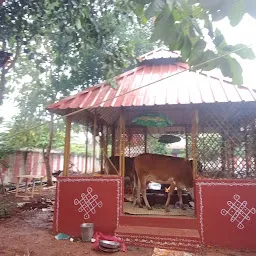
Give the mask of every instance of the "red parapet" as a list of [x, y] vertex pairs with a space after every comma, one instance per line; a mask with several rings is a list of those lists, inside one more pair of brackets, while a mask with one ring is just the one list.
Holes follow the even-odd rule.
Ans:
[[213, 180], [203, 179], [201, 180], [196, 180], [196, 182], [198, 218], [200, 225], [200, 231], [202, 242], [206, 245], [217, 246], [235, 249], [256, 249], [255, 237], [256, 225], [256, 203], [255, 199], [256, 189], [256, 180]]
[[54, 220], [54, 233], [63, 232], [76, 237], [81, 237], [80, 226], [83, 223], [94, 223], [95, 227], [95, 231], [99, 231], [108, 234], [114, 234], [115, 229], [119, 224], [119, 219], [121, 206], [122, 194], [121, 188], [122, 186], [122, 178], [117, 176], [108, 177], [104, 176], [97, 177], [62, 177], [58, 178], [56, 190], [56, 196]]
[[[205, 245], [216, 246], [237, 249], [248, 249], [255, 250], [256, 247], [254, 234], [256, 229], [256, 212], [255, 208], [256, 180], [226, 180], [196, 179], [195, 183], [196, 187], [196, 210], [197, 214], [195, 218], [176, 217], [146, 216], [129, 216], [122, 214], [123, 200], [123, 181], [122, 177], [116, 176], [96, 176], [94, 177], [59, 177], [57, 182], [54, 221], [53, 227], [55, 232], [63, 232], [76, 237], [81, 237], [80, 226], [83, 223], [94, 223], [96, 231], [111, 235], [115, 234], [121, 238], [128, 244], [151, 247], [156, 245], [160, 248], [166, 248], [166, 246], [175, 249], [175, 243], [179, 243], [180, 249], [189, 250], [193, 251], [199, 249], [201, 241]], [[153, 230], [162, 234], [161, 236], [152, 238]], [[185, 244], [180, 244], [184, 239], [190, 239], [189, 246]], [[138, 243], [138, 239], [142, 239], [145, 243]], [[195, 238], [190, 234], [199, 234]]]

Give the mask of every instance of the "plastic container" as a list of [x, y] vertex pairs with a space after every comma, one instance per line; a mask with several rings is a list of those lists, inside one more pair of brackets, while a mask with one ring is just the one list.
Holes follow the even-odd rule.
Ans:
[[84, 223], [80, 225], [81, 231], [82, 241], [85, 242], [90, 242], [94, 234], [94, 224], [92, 223]]

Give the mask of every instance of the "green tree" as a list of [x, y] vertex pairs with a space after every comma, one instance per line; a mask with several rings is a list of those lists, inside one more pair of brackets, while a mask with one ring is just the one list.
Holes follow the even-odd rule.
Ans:
[[[15, 1], [6, 0], [0, 10], [0, 50], [12, 52], [14, 56], [10, 66], [1, 70], [0, 91], [0, 104], [2, 104], [3, 95], [5, 90], [9, 71], [14, 67], [19, 57], [25, 55], [32, 59], [34, 52], [30, 49], [34, 42], [36, 37], [59, 38], [62, 42], [56, 50], [66, 57], [80, 53], [90, 49], [102, 49], [110, 37], [121, 22], [129, 19], [131, 23], [135, 23], [134, 12], [141, 23], [152, 23], [154, 18], [154, 27], [151, 38], [155, 42], [160, 41], [173, 50], [180, 50], [184, 61], [188, 62], [192, 68], [205, 70], [220, 69], [224, 76], [231, 77], [236, 84], [242, 84], [242, 69], [237, 60], [228, 53], [234, 51], [239, 57], [253, 59], [255, 54], [251, 50], [242, 45], [227, 45], [224, 37], [219, 29], [214, 28], [213, 22], [228, 17], [232, 26], [236, 26], [241, 20], [245, 13], [255, 17], [255, 1], [249, 0], [227, 0], [223, 1], [193, 0], [135, 0], [131, 1], [125, 0], [116, 1], [108, 0], [84, 1], [72, 0], [46, 0], [38, 1], [34, 0], [26, 1], [19, 0]], [[103, 56], [105, 70], [102, 76], [109, 78], [121, 70], [127, 64], [126, 59], [133, 54], [133, 40], [129, 40], [129, 44], [123, 44], [119, 34], [115, 39], [115, 46], [101, 52], [100, 56]], [[223, 54], [227, 54], [225, 57], [207, 62]], [[76, 73], [76, 64], [70, 68]], [[63, 61], [61, 55], [58, 61]], [[200, 67], [199, 63], [206, 63]]]
[[[25, 1], [21, 0], [14, 1], [10, 0], [6, 0], [0, 8], [0, 50], [7, 51], [13, 53], [13, 58], [9, 66], [1, 70], [0, 85], [0, 105], [2, 103], [7, 81], [12, 75], [9, 71], [16, 65], [19, 58], [26, 56], [30, 59], [34, 59], [34, 53], [35, 43], [41, 40], [52, 41], [60, 41], [51, 49], [59, 53], [58, 59], [60, 63], [70, 56], [75, 56], [79, 52], [95, 49], [99, 49], [104, 45], [106, 40], [113, 32], [118, 24], [123, 20], [125, 13], [123, 7], [119, 2], [109, 0], [103, 1], [91, 1], [65, 0], [61, 1], [57, 0], [44, 0], [40, 1], [34, 0]], [[110, 70], [124, 65], [124, 55], [131, 55], [130, 45], [122, 45], [117, 41], [116, 46], [110, 50], [104, 52], [106, 73], [111, 75]]]
[[147, 140], [148, 149], [147, 150], [149, 153], [165, 155], [171, 155], [172, 151], [172, 150], [167, 148], [166, 144], [158, 142], [158, 139], [154, 138], [150, 136], [149, 136]]
[[[144, 45], [147, 51], [152, 45], [149, 41], [149, 35], [150, 27], [146, 30], [141, 28], [137, 22], [135, 25], [128, 20], [123, 20], [119, 26], [115, 27], [116, 32], [105, 37], [106, 40], [104, 46], [97, 48], [88, 47], [87, 49], [81, 49], [77, 50], [74, 46], [67, 44], [66, 36], [61, 33], [52, 33], [51, 36], [36, 36], [31, 40], [30, 51], [33, 52], [33, 56], [23, 55], [18, 58], [15, 71], [10, 79], [15, 83], [21, 82], [22, 86], [16, 99], [19, 108], [19, 112], [14, 121], [14, 131], [19, 132], [32, 124], [36, 126], [39, 123], [50, 123], [47, 125], [49, 132], [48, 139], [43, 141], [49, 144], [40, 146], [44, 152], [44, 161], [46, 165], [48, 180], [48, 184], [51, 185], [51, 167], [49, 162], [49, 158], [52, 146], [54, 146], [54, 133], [56, 127], [63, 126], [63, 122], [57, 123], [53, 121], [53, 114], [49, 115], [44, 108], [47, 105], [54, 102], [76, 90], [90, 86], [104, 78], [104, 70], [101, 70], [105, 60], [104, 53], [107, 50], [113, 51], [117, 48], [119, 43], [128, 45], [131, 38], [136, 38], [136, 43], [131, 47], [136, 49], [138, 53], [142, 52], [144, 43], [148, 43]], [[132, 64], [132, 59], [127, 55], [123, 61]], [[20, 78], [26, 75], [29, 77], [28, 81], [22, 81]], [[31, 146], [29, 138], [25, 143], [27, 147]], [[24, 137], [33, 136], [31, 133], [27, 134], [25, 132]], [[37, 145], [32, 141], [34, 147]], [[21, 130], [16, 130], [18, 126]], [[22, 141], [22, 137], [17, 139]]]
[[[247, 13], [256, 19], [256, 2], [251, 0], [227, 0], [223, 1], [219, 0], [215, 1], [201, 0], [133, 0], [136, 4], [135, 11], [145, 23], [148, 19], [151, 23], [154, 18], [154, 27], [151, 39], [154, 41], [161, 41], [172, 50], [180, 50], [183, 61], [187, 62], [192, 68], [206, 71], [219, 68], [224, 76], [232, 78], [234, 84], [241, 85], [243, 82], [242, 73], [242, 69], [238, 61], [229, 53], [234, 52], [235, 55], [245, 59], [254, 59], [255, 56], [252, 50], [241, 44], [235, 45], [228, 45], [225, 40], [224, 36], [221, 31], [213, 26], [213, 22], [218, 21], [228, 16], [231, 25], [235, 26], [239, 24], [245, 13]], [[226, 55], [219, 59], [218, 56]]]

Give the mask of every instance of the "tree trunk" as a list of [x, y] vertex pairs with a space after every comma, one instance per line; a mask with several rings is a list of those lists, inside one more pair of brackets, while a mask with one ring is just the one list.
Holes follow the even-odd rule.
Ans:
[[0, 79], [0, 105], [2, 105], [3, 104], [4, 94], [6, 82], [6, 73], [5, 69], [2, 69]]
[[[4, 104], [3, 103], [4, 96], [6, 84], [7, 82], [6, 76], [10, 69], [14, 68], [15, 65], [17, 61], [21, 51], [21, 47], [19, 43], [17, 42], [15, 49], [15, 54], [14, 58], [10, 61], [10, 63], [7, 67], [3, 67], [1, 71], [0, 80], [0, 105]], [[1, 51], [6, 51], [7, 49], [7, 42], [4, 40], [2, 40], [2, 47]], [[0, 6], [1, 4], [1, 0], [0, 1]]]
[[47, 184], [48, 186], [52, 186], [53, 185], [52, 178], [52, 172], [50, 162], [50, 156], [52, 145], [54, 130], [53, 113], [51, 113], [51, 118], [49, 130], [50, 130], [49, 137], [49, 142], [45, 153], [43, 149], [44, 160], [46, 168], [47, 180]]

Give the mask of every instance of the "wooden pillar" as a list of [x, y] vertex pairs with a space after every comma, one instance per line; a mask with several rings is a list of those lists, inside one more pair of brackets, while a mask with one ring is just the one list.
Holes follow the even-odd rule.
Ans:
[[89, 128], [89, 124], [87, 121], [86, 134], [86, 147], [85, 151], [86, 149], [85, 155], [86, 159], [85, 160], [85, 174], [87, 174], [88, 164], [88, 138]]
[[147, 153], [147, 127], [145, 127], [144, 132], [144, 152]]
[[119, 150], [120, 154], [119, 155], [119, 173], [123, 178], [125, 175], [125, 121], [123, 112], [122, 111], [120, 116], [119, 123], [119, 129], [120, 133], [119, 140], [120, 145]]
[[93, 175], [95, 172], [95, 168], [96, 152], [96, 139], [97, 123], [97, 116], [95, 112], [94, 118], [93, 133], [93, 173], [92, 171]]
[[128, 154], [130, 158], [131, 156], [131, 144], [132, 134], [132, 130], [130, 127], [128, 130]]
[[108, 144], [109, 132], [109, 128], [110, 127], [106, 126], [106, 132], [105, 139], [104, 150], [106, 154], [106, 157], [108, 157]]
[[112, 142], [111, 155], [114, 156], [115, 154], [115, 125], [113, 125], [112, 128]]
[[69, 168], [70, 149], [70, 144], [71, 128], [71, 120], [68, 116], [66, 119], [66, 127], [65, 138], [64, 155], [64, 161], [63, 172], [63, 176], [68, 176], [69, 172], [68, 168]]
[[197, 108], [194, 113], [193, 121], [192, 126], [192, 148], [193, 166], [193, 178], [194, 180], [197, 174], [197, 160], [198, 162], [197, 146], [196, 141], [198, 132], [199, 116]]
[[185, 126], [185, 136], [186, 144], [186, 148], [185, 151], [186, 149], [185, 155], [186, 153], [186, 160], [190, 159], [189, 158], [188, 149], [188, 128], [189, 127]]
[[105, 150], [104, 141], [103, 126], [101, 123], [100, 130], [101, 134], [100, 139], [100, 154], [101, 170], [101, 174], [103, 174], [103, 166], [104, 158], [103, 151]]

